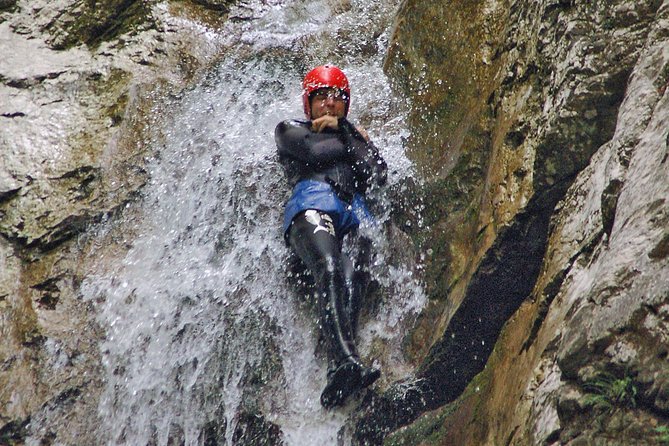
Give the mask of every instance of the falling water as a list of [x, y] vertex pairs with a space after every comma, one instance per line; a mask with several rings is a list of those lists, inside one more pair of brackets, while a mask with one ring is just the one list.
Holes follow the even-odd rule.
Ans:
[[[291, 257], [281, 235], [282, 207], [290, 192], [275, 154], [273, 129], [280, 120], [301, 115], [300, 80], [307, 67], [331, 61], [345, 69], [353, 86], [352, 121], [363, 122], [389, 164], [393, 185], [410, 175], [411, 166], [403, 154], [402, 141], [406, 134], [400, 101], [393, 97], [381, 68], [396, 1], [385, 0], [343, 2], [268, 0], [245, 3], [231, 12], [232, 21], [215, 33], [225, 55], [205, 78], [177, 98], [166, 99], [170, 113], [156, 116], [151, 143], [157, 156], [150, 164], [150, 179], [135, 210], [129, 208], [119, 225], [125, 225], [128, 254], [99, 275], [87, 278], [82, 285], [83, 296], [95, 304], [106, 336], [101, 345], [106, 385], [100, 404], [101, 436], [107, 444], [152, 445], [251, 444], [244, 434], [255, 430], [291, 446], [348, 444], [342, 429], [356, 403], [332, 412], [321, 409], [318, 398], [325, 382], [326, 360], [319, 354], [317, 330], [304, 288], [290, 274]], [[393, 242], [382, 228], [375, 233], [376, 256], [372, 272], [384, 296], [361, 328], [361, 352], [367, 356], [378, 343], [387, 345], [374, 359], [384, 368], [384, 380], [399, 379], [405, 368], [399, 346], [408, 325], [425, 300], [410, 267], [391, 257]], [[390, 206], [385, 191], [378, 192], [380, 221], [387, 219]], [[112, 229], [102, 224], [101, 234]]]

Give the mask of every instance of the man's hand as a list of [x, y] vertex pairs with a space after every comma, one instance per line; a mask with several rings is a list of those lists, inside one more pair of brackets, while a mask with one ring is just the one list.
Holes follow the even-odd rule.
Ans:
[[370, 138], [367, 132], [364, 128], [356, 126], [356, 129], [365, 140], [365, 141], [369, 142]]
[[334, 130], [339, 130], [338, 121], [338, 117], [329, 115], [324, 115], [312, 121], [312, 131], [319, 133], [326, 128], [330, 128]]

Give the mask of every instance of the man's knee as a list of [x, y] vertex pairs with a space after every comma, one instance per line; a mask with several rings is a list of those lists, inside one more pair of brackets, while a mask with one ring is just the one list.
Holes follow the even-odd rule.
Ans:
[[328, 254], [319, 259], [319, 266], [323, 273], [329, 275], [333, 275], [339, 273], [341, 270], [341, 266], [339, 263], [338, 258], [334, 255]]

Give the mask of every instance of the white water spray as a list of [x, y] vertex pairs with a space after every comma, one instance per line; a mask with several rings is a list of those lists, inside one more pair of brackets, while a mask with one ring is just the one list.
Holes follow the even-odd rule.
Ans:
[[[100, 405], [102, 437], [107, 444], [150, 445], [186, 444], [245, 444], [246, 415], [262, 417], [260, 430], [278, 429], [284, 444], [296, 446], [347, 444], [348, 438], [340, 432], [355, 403], [340, 410], [326, 411], [319, 406], [319, 395], [325, 383], [326, 363], [317, 353], [317, 336], [313, 313], [287, 275], [289, 254], [281, 235], [282, 207], [290, 192], [275, 154], [273, 131], [279, 120], [301, 116], [300, 81], [305, 67], [334, 61], [347, 72], [353, 87], [352, 120], [362, 119], [392, 170], [391, 182], [401, 181], [411, 170], [403, 151], [404, 124], [381, 69], [389, 25], [396, 5], [392, 1], [352, 2], [348, 11], [334, 13], [328, 1], [250, 1], [237, 14], [250, 14], [251, 20], [233, 21], [220, 33], [228, 54], [203, 81], [170, 103], [170, 116], [158, 116], [154, 144], [158, 156], [150, 165], [150, 178], [135, 214], [129, 211], [123, 223], [136, 234], [125, 240], [131, 247], [126, 257], [104, 274], [86, 279], [81, 288], [85, 297], [96, 304], [106, 336], [101, 344], [107, 383]], [[405, 322], [421, 308], [425, 299], [407, 267], [389, 264], [391, 241], [376, 233], [377, 260], [371, 272], [388, 294], [371, 321], [361, 328], [361, 353], [368, 354], [373, 341], [389, 343], [388, 358], [379, 358], [388, 376], [404, 368], [399, 348]], [[378, 23], [384, 24], [383, 33], [375, 32]]]

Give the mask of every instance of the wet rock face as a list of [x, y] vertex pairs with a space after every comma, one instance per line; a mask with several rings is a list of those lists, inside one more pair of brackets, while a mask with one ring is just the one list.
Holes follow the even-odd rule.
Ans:
[[42, 12], [47, 5], [34, 2], [30, 5], [35, 10], [40, 10], [46, 19], [42, 21], [40, 28], [48, 31], [50, 36], [47, 41], [53, 49], [67, 49], [83, 43], [90, 47], [96, 47], [103, 42], [111, 41], [126, 33], [147, 29], [155, 24], [151, 17], [151, 8], [152, 2], [139, 2], [131, 0], [105, 0], [92, 2], [79, 0], [61, 2], [59, 9], [49, 8]]
[[[412, 235], [428, 260], [426, 281], [433, 300], [409, 352], [420, 363], [413, 380], [397, 383], [381, 394], [369, 394], [357, 415], [355, 434], [359, 443], [378, 444], [399, 426], [410, 425], [394, 435], [399, 444], [419, 444], [427, 438], [438, 444], [594, 444], [602, 438], [618, 438], [621, 444], [661, 444], [661, 429], [669, 424], [669, 306], [667, 293], [669, 242], [668, 182], [669, 76], [669, 2], [656, 0], [572, 1], [461, 0], [435, 3], [406, 0], [401, 5], [386, 68], [398, 88], [412, 99], [410, 150], [426, 181], [410, 189], [424, 201], [425, 231], [415, 224]], [[187, 20], [171, 21], [168, 9], [224, 16], [230, 1], [198, 0], [183, 2], [0, 0], [0, 332], [0, 444], [96, 444], [92, 431], [100, 397], [100, 333], [89, 302], [83, 302], [77, 288], [88, 270], [106, 267], [103, 258], [87, 258], [88, 226], [122, 208], [146, 182], [144, 139], [151, 133], [149, 116], [157, 90], [179, 89], [207, 61], [200, 39], [188, 29]], [[282, 444], [282, 432], [258, 410], [258, 391], [280, 384], [279, 359], [269, 355], [262, 369], [245, 371], [244, 405], [231, 432], [220, 409], [204, 430], [203, 444], [223, 444], [227, 436], [240, 443]], [[110, 246], [94, 252], [114, 255], [125, 250], [122, 234], [112, 234]], [[175, 444], [183, 441], [185, 433], [176, 428], [168, 433]]]
[[[411, 148], [427, 173], [426, 209], [430, 230], [416, 237], [436, 252], [448, 254], [451, 263], [435, 257], [428, 266], [428, 282], [436, 284], [431, 291], [443, 311], [425, 319], [440, 328], [431, 349], [417, 373], [412, 392], [388, 391], [377, 403], [380, 409], [367, 411], [359, 424], [360, 439], [376, 439], [374, 432], [407, 423], [428, 409], [438, 409], [396, 436], [398, 440], [413, 436], [418, 445], [426, 423], [432, 439], [436, 429], [443, 433], [443, 444], [592, 444], [598, 438], [620, 438], [620, 444], [661, 444], [655, 427], [667, 427], [667, 296], [666, 229], [667, 158], [668, 2], [487, 1], [438, 6], [407, 0], [402, 6], [386, 68], [405, 92], [414, 97], [416, 133]], [[424, 19], [444, 24], [444, 32], [420, 32]], [[441, 87], [447, 78], [456, 91]]]
[[[205, 54], [185, 21], [176, 26], [165, 9], [151, 2], [61, 0], [57, 1], [0, 1], [0, 227], [0, 330], [4, 334], [0, 349], [0, 444], [23, 444], [27, 438], [47, 444], [96, 444], [90, 425], [95, 425], [100, 387], [100, 357], [98, 339], [102, 336], [94, 318], [90, 302], [82, 302], [77, 289], [92, 261], [82, 255], [90, 241], [85, 233], [90, 224], [108, 216], [127, 203], [145, 182], [144, 159], [149, 156], [141, 142], [149, 133], [144, 119], [160, 89], [181, 88], [181, 83], [204, 63]], [[155, 29], [157, 24], [174, 32], [162, 37]], [[178, 48], [190, 48], [186, 59]]]
[[[2, 77], [0, 115], [3, 122], [0, 138], [7, 149], [2, 152], [3, 169], [0, 175], [0, 212], [3, 216], [0, 231], [11, 241], [18, 245], [46, 251], [79, 232], [88, 221], [118, 205], [119, 201], [107, 199], [109, 185], [104, 180], [108, 174], [121, 174], [131, 190], [143, 182], [142, 175], [133, 174], [128, 165], [120, 169], [105, 164], [102, 158], [111, 137], [122, 129], [129, 98], [130, 70], [105, 62], [104, 56], [97, 58], [83, 47], [62, 51], [56, 50], [61, 46], [49, 41], [50, 34], [40, 34], [44, 27], [60, 35], [58, 7], [68, 6], [77, 9], [77, 4], [47, 6], [32, 4], [20, 6], [14, 14], [7, 14], [0, 27], [7, 48], [0, 67]], [[116, 149], [122, 153], [128, 150], [121, 139]], [[78, 150], [71, 151], [73, 144]]]
[[232, 0], [193, 0], [197, 3], [202, 5], [207, 8], [214, 10], [221, 11], [228, 11], [231, 4], [235, 2]]

